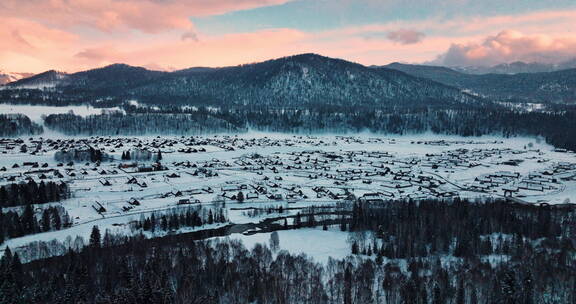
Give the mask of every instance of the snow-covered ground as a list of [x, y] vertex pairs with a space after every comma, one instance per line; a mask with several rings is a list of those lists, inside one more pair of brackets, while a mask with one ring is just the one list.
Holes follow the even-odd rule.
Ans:
[[[278, 249], [272, 251], [275, 254], [284, 249], [292, 254], [304, 254], [314, 259], [314, 261], [326, 264], [329, 258], [338, 259], [343, 259], [350, 254], [350, 245], [348, 232], [343, 232], [333, 228], [329, 230], [325, 231], [320, 228], [304, 228], [296, 230], [283, 230], [277, 231], [279, 243]], [[230, 236], [217, 238], [222, 239], [240, 240], [249, 251], [257, 244], [261, 244], [270, 247], [271, 233], [258, 233], [252, 235], [234, 234]]]
[[[537, 139], [520, 137], [507, 139], [496, 137], [469, 138], [437, 135], [381, 136], [372, 134], [311, 136], [271, 133], [248, 133], [239, 135], [224, 135], [177, 137], [142, 136], [138, 137], [42, 137], [0, 140], [0, 147], [0, 178], [0, 185], [29, 181], [60, 181], [68, 183], [73, 195], [68, 199], [57, 203], [66, 209], [75, 223], [71, 228], [10, 239], [0, 246], [18, 247], [37, 240], [49, 241], [53, 239], [61, 241], [78, 236], [88, 239], [92, 225], [98, 225], [102, 231], [109, 229], [117, 233], [132, 233], [127, 224], [144, 214], [174, 208], [184, 199], [208, 207], [225, 205], [230, 222], [238, 224], [259, 222], [267, 217], [292, 216], [309, 206], [327, 206], [353, 198], [378, 199], [395, 199], [404, 198], [504, 196], [509, 191], [516, 199], [531, 203], [545, 202], [553, 204], [576, 202], [576, 158], [574, 153], [558, 151]], [[323, 253], [338, 256], [340, 249], [347, 248], [341, 254], [348, 255], [348, 246], [340, 242], [340, 231], [305, 230], [280, 232], [281, 248], [295, 252], [302, 246], [302, 251], [322, 259]], [[82, 161], [71, 163], [55, 161], [54, 156], [58, 150], [85, 149], [88, 145], [114, 157], [114, 161], [106, 161], [99, 164]], [[123, 152], [150, 151], [152, 161], [120, 160]], [[256, 242], [268, 241], [269, 233], [248, 236], [238, 235], [249, 247]], [[146, 171], [141, 168], [151, 169], [158, 151], [162, 153], [162, 163], [164, 171]], [[130, 199], [137, 199], [141, 204], [126, 211]], [[267, 209], [276, 209], [281, 206], [285, 211], [281, 214], [261, 211]], [[93, 207], [96, 201], [107, 210], [99, 214]], [[253, 209], [262, 209], [256, 216], [249, 214]], [[236, 199], [240, 191], [244, 197], [243, 203]], [[87, 114], [100, 109], [85, 109]], [[39, 212], [45, 206], [35, 205]]]

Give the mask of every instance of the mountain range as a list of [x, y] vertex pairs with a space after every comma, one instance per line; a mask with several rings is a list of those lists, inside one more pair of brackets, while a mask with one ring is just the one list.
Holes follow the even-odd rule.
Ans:
[[[115, 64], [100, 68], [71, 74], [49, 71], [4, 85], [0, 89], [0, 103], [38, 104], [60, 106], [89, 104], [98, 108], [121, 107], [125, 113], [113, 112], [85, 117], [72, 114], [52, 114], [43, 119], [46, 127], [71, 135], [168, 134], [188, 134], [192, 132], [254, 130], [285, 132], [356, 132], [366, 130], [377, 133], [400, 134], [429, 132], [467, 136], [494, 135], [508, 136], [523, 135], [543, 136], [549, 144], [566, 149], [576, 149], [575, 128], [576, 108], [568, 105], [527, 105], [513, 102], [552, 103], [573, 103], [576, 99], [576, 69], [535, 73], [503, 74], [471, 74], [444, 67], [400, 64], [396, 63], [381, 67], [367, 66], [347, 61], [310, 54], [303, 54], [251, 64], [218, 68], [193, 68], [170, 72], [155, 71], [123, 64]], [[19, 135], [16, 130], [7, 136]]]
[[[92, 102], [110, 100], [119, 103], [129, 100], [136, 100], [141, 103], [159, 105], [210, 105], [287, 107], [328, 106], [402, 106], [419, 105], [434, 106], [478, 104], [483, 101], [545, 103], [574, 103], [576, 99], [576, 69], [523, 73], [509, 73], [515, 71], [551, 70], [576, 64], [576, 60], [555, 66], [539, 64], [515, 63], [491, 67], [504, 73], [479, 74], [462, 68], [458, 70], [445, 67], [394, 63], [384, 66], [366, 66], [343, 60], [312, 54], [302, 54], [251, 64], [218, 68], [199, 67], [170, 72], [155, 71], [123, 64], [115, 64], [100, 68], [71, 74], [49, 71], [6, 84], [0, 94], [0, 101], [22, 102], [21, 98], [27, 98], [28, 102], [57, 100], [63, 103]], [[41, 92], [32, 89], [49, 89]]]
[[536, 73], [560, 71], [563, 70], [576, 68], [576, 58], [570, 60], [558, 63], [548, 63], [534, 62], [528, 63], [519, 61], [508, 63], [504, 63], [492, 66], [485, 66], [449, 67], [455, 70], [465, 73], [472, 74], [507, 74], [530, 73]]
[[498, 101], [541, 103], [568, 103], [572, 104], [576, 102], [576, 69], [569, 69], [549, 72], [507, 74], [472, 74], [460, 72], [446, 67], [393, 63], [383, 67], [404, 72], [413, 76], [431, 80], [461, 89], [471, 94]]
[[394, 69], [382, 68], [370, 68], [359, 64], [312, 54], [303, 54], [258, 63], [222, 68], [195, 68], [171, 72], [150, 71], [144, 68], [119, 64], [72, 74], [66, 74], [50, 71], [11, 83], [5, 86], [3, 100], [20, 94], [22, 89], [39, 88], [53, 88], [43, 92], [44, 97], [57, 94], [59, 100], [70, 98], [89, 100], [112, 98], [119, 100], [136, 100], [140, 102], [167, 105], [221, 105], [290, 107], [331, 105], [332, 106], [398, 106], [410, 104], [434, 104], [471, 103], [479, 101], [477, 97], [464, 93], [459, 89], [427, 79], [415, 77]]

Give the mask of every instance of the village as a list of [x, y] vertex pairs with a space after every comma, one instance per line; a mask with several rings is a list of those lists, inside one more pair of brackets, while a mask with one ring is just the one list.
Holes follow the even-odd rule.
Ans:
[[[225, 206], [230, 223], [258, 222], [272, 213], [261, 217], [248, 216], [246, 210], [281, 209], [293, 214], [306, 207], [360, 201], [377, 203], [401, 199], [506, 197], [514, 201], [529, 204], [569, 204], [576, 188], [576, 155], [570, 151], [558, 151], [547, 145], [527, 139], [510, 140], [495, 138], [478, 139], [433, 137], [429, 138], [350, 136], [308, 136], [294, 135], [272, 136], [224, 135], [175, 137], [91, 137], [4, 139], [0, 141], [0, 186], [31, 183], [37, 184], [52, 182], [65, 187], [69, 193], [65, 199], [35, 206], [38, 212], [46, 205], [60, 205], [70, 214], [72, 227], [112, 219], [111, 224], [125, 223], [141, 214], [189, 206]], [[5, 203], [3, 210], [16, 209]]]

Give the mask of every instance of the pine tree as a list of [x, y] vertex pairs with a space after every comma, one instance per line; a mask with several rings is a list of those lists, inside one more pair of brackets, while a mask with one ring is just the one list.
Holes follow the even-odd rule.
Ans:
[[212, 210], [209, 210], [208, 219], [208, 224], [210, 225], [214, 223], [214, 218], [212, 212]]
[[43, 204], [48, 202], [47, 191], [44, 181], [41, 181], [38, 187], [38, 202], [39, 204]]
[[150, 218], [146, 218], [143, 223], [142, 225], [142, 229], [145, 231], [147, 231], [151, 230], [151, 227]]
[[219, 217], [219, 222], [221, 223], [225, 223], [226, 221], [226, 216], [224, 214], [224, 208], [220, 208], [219, 213], [220, 214]]
[[101, 236], [99, 228], [95, 225], [92, 229], [91, 236], [90, 234], [89, 246], [93, 248], [100, 248], [101, 244]]
[[156, 228], [156, 218], [154, 213], [153, 212], [150, 218], [150, 230], [153, 234], [155, 232]]
[[51, 227], [51, 212], [52, 214], [51, 208], [47, 208], [49, 209], [44, 209], [42, 213], [42, 219], [41, 223], [42, 227], [42, 231], [49, 231]]
[[12, 257], [12, 260], [10, 266], [11, 271], [15, 278], [21, 278], [22, 274], [22, 264], [19, 257], [18, 253], [14, 253]]
[[9, 269], [9, 266], [11, 262], [12, 258], [12, 254], [11, 249], [7, 246], [4, 251], [4, 255], [0, 258], [0, 275], [4, 275]]
[[60, 230], [62, 225], [60, 216], [57, 209], [53, 208], [55, 209], [52, 209], [52, 218], [53, 226], [55, 230]]
[[347, 226], [346, 222], [344, 218], [341, 218], [340, 226], [340, 230], [344, 232], [345, 231], [347, 231]]
[[359, 254], [359, 246], [357, 242], [355, 241], [354, 241], [351, 248], [351, 253], [355, 255]]
[[296, 215], [294, 222], [294, 225], [298, 228], [300, 228], [302, 225], [301, 216], [299, 212]]
[[168, 223], [165, 215], [162, 215], [161, 220], [161, 227], [162, 231], [166, 231], [168, 228]]
[[34, 216], [34, 212], [31, 204], [27, 204], [22, 215], [22, 220], [24, 233], [26, 234], [30, 234], [35, 232], [36, 221]]
[[313, 212], [313, 210], [308, 216], [307, 226], [310, 227], [314, 227], [316, 223], [315, 218]]

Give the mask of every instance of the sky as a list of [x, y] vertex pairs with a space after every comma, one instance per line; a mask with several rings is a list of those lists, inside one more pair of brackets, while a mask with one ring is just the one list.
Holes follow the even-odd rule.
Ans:
[[383, 65], [393, 62], [420, 63], [451, 66], [488, 66], [516, 61], [556, 63], [576, 58], [576, 0], [308, 0], [0, 0], [0, 71], [37, 73], [51, 69], [67, 72], [74, 72], [117, 63], [123, 63], [159, 70], [173, 70], [199, 66], [227, 66], [255, 62], [302, 53], [312, 53], [345, 59], [367, 65]]

